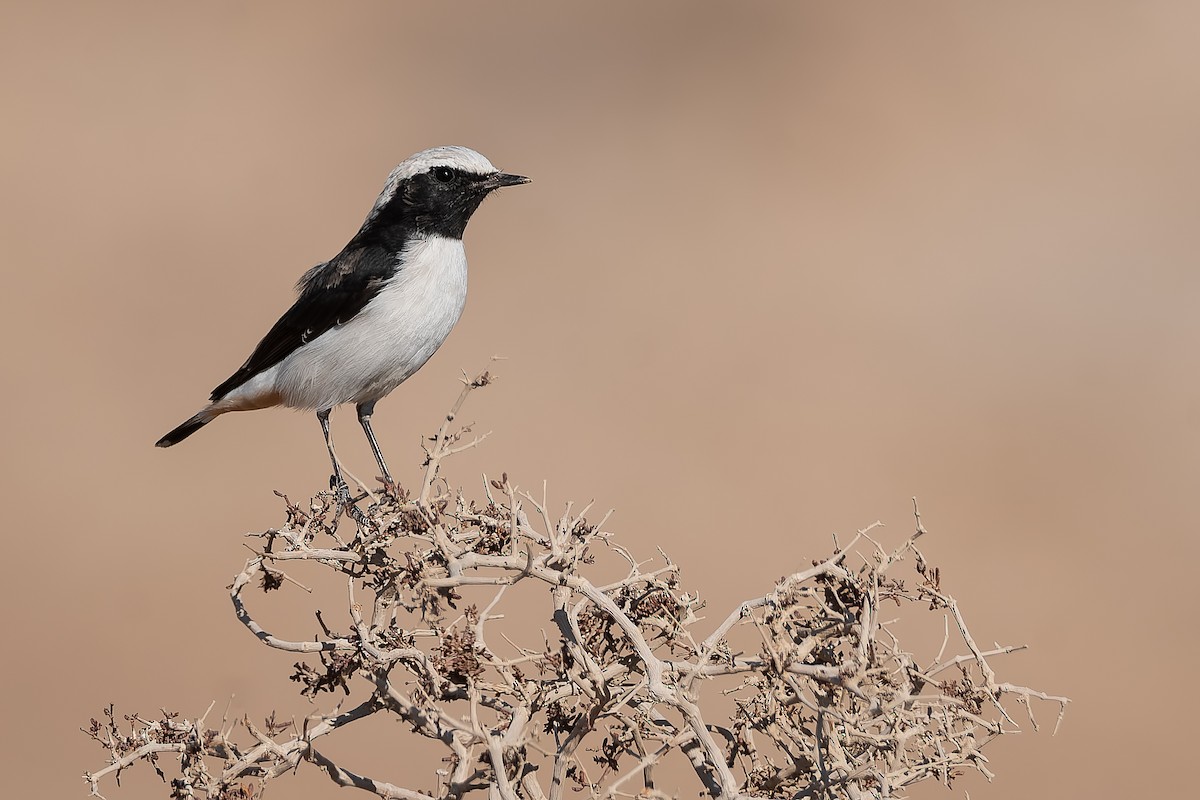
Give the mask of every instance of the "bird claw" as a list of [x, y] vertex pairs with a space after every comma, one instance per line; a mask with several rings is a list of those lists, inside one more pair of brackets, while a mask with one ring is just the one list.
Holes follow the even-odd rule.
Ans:
[[335, 474], [330, 476], [330, 489], [335, 492], [339, 506], [345, 510], [346, 514], [360, 526], [367, 525], [368, 521], [366, 515], [356, 504], [357, 500], [363, 499], [353, 497], [347, 484], [340, 476]]

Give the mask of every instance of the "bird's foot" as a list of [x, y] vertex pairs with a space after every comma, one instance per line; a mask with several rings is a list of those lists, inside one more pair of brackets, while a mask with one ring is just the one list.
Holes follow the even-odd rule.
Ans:
[[360, 526], [369, 524], [365, 515], [358, 507], [356, 502], [363, 497], [356, 498], [352, 496], [349, 487], [341, 476], [335, 474], [330, 476], [330, 489], [335, 492], [340, 507], [345, 510], [346, 514]]
[[351, 501], [351, 497], [348, 485], [345, 482], [339, 475], [334, 474], [330, 476], [329, 483], [329, 489], [335, 493], [340, 505], [348, 505]]

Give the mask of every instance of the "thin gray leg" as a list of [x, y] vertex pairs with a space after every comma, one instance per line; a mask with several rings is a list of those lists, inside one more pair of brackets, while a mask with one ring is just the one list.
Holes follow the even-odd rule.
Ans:
[[330, 425], [329, 420], [331, 409], [325, 409], [317, 412], [317, 416], [321, 426], [333, 470], [333, 476], [337, 486], [331, 486], [348, 498], [349, 494], [348, 486], [343, 477], [333, 449], [330, 432]]
[[358, 404], [356, 408], [359, 421], [366, 435], [375, 458], [386, 483], [390, 484], [394, 483], [373, 432], [370, 422], [376, 401], [371, 402]]
[[318, 420], [320, 421], [331, 463], [334, 473], [331, 477], [331, 489], [336, 491], [339, 502], [346, 512], [360, 527], [370, 525], [362, 511], [355, 505], [356, 501], [351, 495], [349, 488], [344, 479], [333, 449], [330, 432], [329, 418], [331, 409], [325, 409], [317, 412]]

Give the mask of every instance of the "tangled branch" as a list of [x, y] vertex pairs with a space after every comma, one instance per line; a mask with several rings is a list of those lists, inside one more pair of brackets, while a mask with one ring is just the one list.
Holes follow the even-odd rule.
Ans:
[[[653, 561], [640, 561], [604, 529], [607, 518], [589, 522], [590, 506], [552, 516], [547, 500], [513, 486], [507, 476], [485, 481], [479, 501], [452, 487], [439, 474], [445, 459], [482, 441], [455, 420], [468, 395], [490, 382], [487, 373], [469, 381], [426, 450], [423, 482], [412, 494], [396, 486], [362, 496], [353, 519], [325, 492], [303, 507], [285, 498], [286, 522], [262, 534], [229, 590], [236, 618], [267, 647], [300, 654], [291, 678], [310, 699], [340, 693], [343, 701], [298, 723], [224, 718], [215, 726], [173, 714], [118, 717], [111, 707], [85, 730], [110, 753], [107, 766], [84, 777], [96, 797], [103, 780], [145, 761], [169, 783], [170, 797], [252, 800], [273, 780], [308, 761], [336, 784], [399, 800], [457, 800], [475, 792], [504, 800], [560, 800], [568, 789], [597, 799], [675, 795], [679, 787], [660, 788], [657, 768], [673, 751], [684, 754], [703, 790], [714, 798], [801, 797], [889, 798], [913, 783], [933, 779], [948, 784], [968, 768], [992, 777], [982, 750], [991, 740], [1019, 729], [1010, 707], [1018, 704], [1035, 730], [1034, 700], [1056, 705], [1060, 721], [1069, 700], [998, 680], [990, 661], [1022, 647], [978, 647], [955, 600], [916, 544], [925, 533], [917, 511], [915, 531], [891, 551], [871, 536], [878, 522], [708, 627], [699, 595], [681, 589], [679, 566], [660, 551]], [[437, 741], [447, 750], [443, 768], [430, 770], [429, 787], [417, 790], [356, 772], [321, 752], [326, 737], [375, 714], [403, 719], [411, 734]], [[323, 633], [315, 638], [286, 638], [260, 623], [246, 602], [250, 590], [268, 592], [303, 584], [290, 574], [300, 563], [342, 576], [344, 613], [336, 630], [326, 624], [330, 609], [315, 609]], [[945, 638], [937, 655], [923, 661], [902, 646], [884, 609], [941, 615]], [[518, 583], [541, 587], [545, 614], [515, 623], [499, 613], [508, 591]], [[168, 754], [179, 766], [170, 780], [159, 766]], [[613, 562], [623, 565], [619, 573], [599, 578]]]

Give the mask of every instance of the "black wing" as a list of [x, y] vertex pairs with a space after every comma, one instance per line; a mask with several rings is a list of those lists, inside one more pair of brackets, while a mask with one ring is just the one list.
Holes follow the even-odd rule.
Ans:
[[348, 321], [361, 311], [399, 267], [396, 251], [381, 244], [366, 244], [345, 250], [330, 261], [313, 268], [302, 277], [298, 285], [299, 297], [267, 333], [244, 364], [229, 378], [213, 390], [211, 400], [216, 401], [257, 374], [274, 366], [300, 347], [338, 325]]

